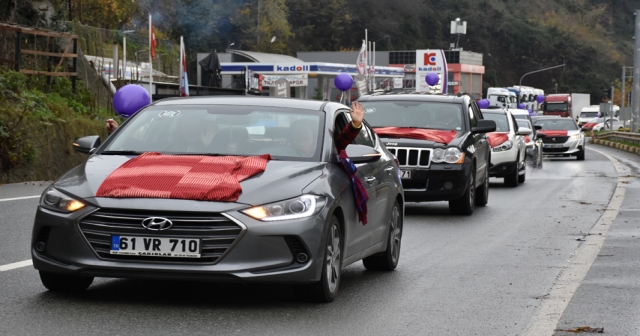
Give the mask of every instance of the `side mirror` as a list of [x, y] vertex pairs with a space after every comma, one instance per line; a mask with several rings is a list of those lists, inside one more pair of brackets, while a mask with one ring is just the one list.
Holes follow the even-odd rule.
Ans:
[[349, 158], [354, 164], [363, 163], [370, 163], [378, 161], [381, 157], [382, 153], [371, 147], [363, 145], [350, 144], [345, 149], [346, 153]]
[[484, 120], [479, 120], [478, 119], [477, 126], [472, 128], [471, 132], [472, 134], [485, 133], [494, 132], [496, 129], [496, 125], [495, 121], [491, 120], [486, 120], [482, 119]]
[[523, 136], [532, 134], [532, 130], [528, 128], [524, 127], [519, 127], [517, 133], [517, 135], [521, 135]]
[[541, 130], [542, 128], [542, 126], [540, 125], [534, 125], [534, 129], [537, 130]]
[[90, 136], [83, 137], [78, 139], [73, 142], [73, 148], [78, 152], [85, 154], [89, 154], [99, 146], [101, 142], [99, 135], [94, 135]]

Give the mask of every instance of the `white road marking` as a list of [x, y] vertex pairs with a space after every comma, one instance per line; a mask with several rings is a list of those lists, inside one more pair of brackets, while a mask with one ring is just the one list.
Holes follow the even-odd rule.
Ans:
[[0, 266], [0, 271], [8, 271], [14, 269], [32, 265], [32, 260], [25, 260], [23, 261], [17, 262], [5, 265]]
[[41, 195], [38, 195], [34, 196], [30, 196], [20, 197], [12, 198], [0, 199], [0, 202], [9, 201], [19, 200], [26, 199], [38, 198], [42, 196]]
[[[582, 242], [570, 257], [551, 288], [547, 298], [543, 300], [541, 305], [535, 313], [522, 335], [553, 335], [556, 328], [565, 310], [600, 251], [605, 240], [607, 232], [620, 211], [626, 193], [626, 184], [631, 178], [619, 176], [616, 188], [605, 211], [591, 229]], [[625, 168], [613, 157], [603, 152], [588, 147], [586, 148], [604, 155], [613, 163], [616, 171], [619, 175], [623, 175]]]

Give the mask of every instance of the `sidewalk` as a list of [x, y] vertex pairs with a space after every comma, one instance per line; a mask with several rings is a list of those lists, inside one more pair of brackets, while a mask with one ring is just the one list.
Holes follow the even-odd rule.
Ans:
[[[640, 309], [640, 156], [619, 150], [602, 146], [591, 147], [606, 153], [616, 158], [626, 169], [625, 176], [638, 176], [626, 185], [626, 192], [623, 204], [617, 217], [608, 232], [604, 245], [583, 281], [565, 311], [556, 329], [571, 330], [581, 327], [604, 328], [604, 334], [615, 335], [640, 335], [640, 320], [637, 313]], [[556, 331], [555, 335], [573, 335], [574, 333]]]

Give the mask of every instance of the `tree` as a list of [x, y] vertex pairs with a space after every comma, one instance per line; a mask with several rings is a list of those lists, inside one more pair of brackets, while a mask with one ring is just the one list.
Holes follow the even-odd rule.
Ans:
[[251, 50], [263, 52], [287, 54], [292, 52], [288, 44], [289, 40], [295, 36], [291, 29], [287, 16], [288, 9], [284, 0], [259, 0], [259, 7], [252, 3], [247, 3], [239, 12], [240, 19], [238, 23], [246, 37], [241, 40], [244, 46]]

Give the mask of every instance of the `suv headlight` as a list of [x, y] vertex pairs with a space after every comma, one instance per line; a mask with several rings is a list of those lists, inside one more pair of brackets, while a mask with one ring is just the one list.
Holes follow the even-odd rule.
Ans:
[[464, 154], [457, 147], [451, 147], [446, 149], [438, 148], [434, 149], [432, 155], [431, 161], [435, 163], [451, 163], [449, 164], [464, 163]]
[[579, 140], [582, 136], [582, 134], [580, 133], [576, 134], [575, 134], [571, 136], [571, 139], [574, 140]]
[[40, 206], [47, 209], [55, 211], [60, 212], [68, 213], [76, 211], [84, 207], [85, 205], [84, 203], [62, 193], [58, 191], [54, 188], [50, 187], [42, 196], [40, 200]]
[[303, 195], [292, 199], [285, 200], [260, 206], [253, 207], [245, 210], [241, 210], [240, 212], [260, 221], [276, 221], [305, 218], [318, 214], [323, 208], [326, 202], [325, 197], [313, 195]]
[[496, 152], [506, 151], [512, 149], [513, 147], [513, 142], [510, 140], [508, 140], [493, 148], [493, 151]]

